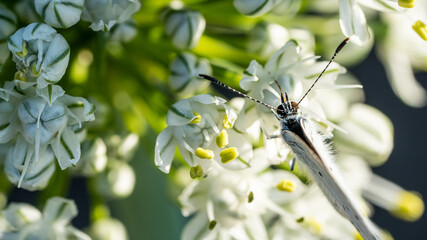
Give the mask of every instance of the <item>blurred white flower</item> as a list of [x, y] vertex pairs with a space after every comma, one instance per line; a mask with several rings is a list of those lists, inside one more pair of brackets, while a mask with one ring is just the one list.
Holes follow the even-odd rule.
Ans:
[[137, 35], [138, 31], [136, 24], [134, 21], [128, 20], [128, 21], [114, 25], [111, 30], [111, 41], [125, 43], [130, 41]]
[[312, 52], [314, 49], [314, 36], [309, 32], [305, 30], [301, 29], [287, 29], [278, 24], [263, 21], [256, 24], [249, 34], [247, 49], [252, 52], [256, 53], [262, 57], [267, 59], [273, 55], [277, 51], [288, 41], [292, 39], [296, 40], [300, 45], [304, 51], [308, 52]]
[[271, 10], [281, 3], [284, 0], [233, 0], [233, 3], [236, 9], [241, 13], [245, 15], [252, 16], [259, 16], [264, 14]]
[[358, 104], [353, 104], [349, 110], [347, 118], [338, 124], [338, 125], [348, 133], [345, 133], [337, 131], [335, 134], [337, 147], [342, 151], [362, 157], [373, 166], [377, 166], [386, 162], [393, 148], [394, 131], [391, 121], [382, 113], [373, 107], [360, 103]]
[[47, 85], [57, 83], [63, 76], [67, 68], [69, 59], [70, 48], [66, 40], [51, 27], [48, 25], [41, 23], [33, 23], [25, 27], [20, 29], [8, 38], [8, 46], [13, 55], [13, 60], [16, 64], [19, 71], [17, 76], [19, 80], [29, 81], [37, 83], [37, 89], [45, 88]]
[[190, 53], [182, 53], [177, 55], [175, 59], [171, 62], [170, 69], [171, 75], [169, 78], [169, 84], [174, 92], [176, 92], [182, 96], [193, 95], [199, 93], [204, 90], [209, 86], [209, 82], [197, 75], [201, 73], [209, 75], [213, 72], [207, 59], [202, 58], [198, 58]]
[[107, 239], [122, 240], [127, 240], [128, 238], [126, 229], [122, 222], [116, 219], [110, 218], [102, 218], [92, 223], [88, 232], [90, 236], [93, 240], [103, 240]]
[[82, 12], [83, 8], [84, 0], [73, 0], [64, 2], [56, 0], [35, 0], [35, 8], [37, 12], [40, 16], [45, 22], [47, 24], [53, 27], [60, 28], [68, 28], [77, 23], [80, 19]]
[[[398, 16], [390, 14], [383, 14], [383, 18], [387, 23], [387, 34], [383, 42], [382, 41], [378, 50], [380, 58], [384, 64], [391, 86], [396, 95], [406, 104], [413, 107], [424, 107], [427, 103], [427, 93], [423, 86], [416, 80], [413, 69], [418, 70], [427, 71], [426, 65], [424, 64], [427, 60], [427, 54], [426, 41], [420, 38], [410, 25], [414, 23], [409, 23], [406, 17], [402, 15]], [[418, 0], [416, 8], [412, 10], [413, 15], [417, 16], [426, 23], [427, 21], [427, 2]]]
[[107, 166], [105, 170], [96, 176], [94, 186], [97, 192], [101, 195], [110, 198], [123, 198], [129, 196], [133, 191], [135, 184], [135, 173], [132, 167], [126, 162], [111, 158], [109, 158]]
[[70, 225], [71, 219], [77, 215], [77, 208], [74, 201], [58, 197], [53, 197], [48, 200], [42, 213], [31, 205], [23, 203], [12, 203], [3, 211], [5, 218], [10, 226], [10, 230], [3, 234], [4, 239], [44, 239], [48, 240], [67, 239], [90, 240], [89, 236]]
[[420, 194], [416, 192], [412, 192], [408, 191], [397, 185], [381, 177], [376, 175], [372, 175], [370, 179], [369, 183], [364, 186], [363, 196], [376, 205], [388, 211], [395, 216], [406, 221], [412, 222], [417, 220], [423, 215], [425, 206]]
[[71, 169], [73, 171], [84, 176], [88, 177], [93, 176], [101, 172], [106, 168], [107, 162], [107, 148], [104, 142], [101, 138], [86, 138], [81, 144], [81, 158], [76, 165], [76, 167]]
[[201, 177], [206, 175], [214, 161], [226, 168], [239, 169], [248, 167], [252, 156], [252, 149], [251, 145], [244, 134], [241, 134], [232, 129], [233, 124], [236, 118], [236, 113], [228, 106], [224, 104], [225, 100], [221, 98], [208, 95], [198, 95], [191, 98], [181, 100], [174, 104], [169, 111], [167, 118], [168, 127], [159, 134], [156, 141], [155, 154], [155, 164], [164, 172], [168, 174], [174, 154], [176, 145], [185, 160], [192, 169], [192, 177]]
[[14, 13], [1, 4], [0, 5], [0, 72], [1, 72], [3, 64], [5, 63], [9, 55], [9, 50], [7, 46], [6, 39], [16, 30], [17, 20], [17, 19]]
[[139, 0], [85, 0], [84, 3], [83, 13], [81, 17], [83, 20], [91, 22], [90, 28], [94, 31], [109, 31], [116, 24], [125, 22], [131, 19], [132, 15], [137, 12], [141, 8], [141, 4]]
[[167, 9], [163, 14], [163, 19], [165, 23], [165, 31], [167, 35], [171, 37], [173, 43], [177, 48], [184, 49], [191, 49], [197, 46], [200, 38], [203, 33], [205, 28], [206, 22], [203, 16], [197, 11], [186, 9]]
[[82, 128], [82, 123], [88, 121], [94, 120], [94, 115], [95, 107], [84, 98], [67, 96], [62, 90], [58, 93], [53, 92], [49, 86], [50, 94], [58, 94], [55, 96], [50, 96], [56, 100], [51, 104], [43, 98], [36, 95], [36, 90], [35, 86], [28, 85], [19, 81], [13, 82], [6, 82], [4, 88], [0, 88], [1, 98], [5, 101], [1, 103], [0, 120], [2, 127], [0, 133], [0, 143], [6, 143], [15, 138], [15, 150], [8, 153], [12, 155], [14, 167], [20, 171], [20, 179], [17, 186], [20, 187], [28, 171], [33, 172], [34, 164], [42, 164], [44, 167], [46, 164], [39, 163], [40, 158], [44, 156], [47, 147], [49, 146], [62, 169], [75, 165], [80, 160], [80, 142], [74, 130]]

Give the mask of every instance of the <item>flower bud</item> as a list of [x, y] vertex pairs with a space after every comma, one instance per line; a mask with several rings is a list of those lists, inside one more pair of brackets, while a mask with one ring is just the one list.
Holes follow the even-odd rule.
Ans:
[[113, 159], [109, 159], [106, 171], [98, 175], [95, 182], [98, 193], [104, 196], [109, 197], [123, 198], [129, 196], [133, 191], [135, 183], [135, 174], [133, 169], [125, 162]]
[[257, 54], [264, 58], [267, 58], [271, 56], [286, 43], [289, 39], [289, 34], [287, 29], [278, 24], [274, 24], [265, 22], [258, 22], [255, 26], [250, 32], [247, 46], [248, 50]]
[[37, 12], [43, 19], [45, 23], [51, 26], [58, 28], [68, 28], [77, 23], [80, 19], [82, 12], [84, 0], [74, 0], [63, 2], [55, 0], [36, 0], [35, 3], [35, 8]]
[[236, 9], [241, 13], [245, 15], [252, 16], [259, 16], [265, 14], [279, 4], [283, 0], [234, 0], [233, 3]]
[[84, 176], [93, 176], [103, 171], [107, 164], [107, 149], [105, 144], [101, 138], [94, 139], [85, 139], [81, 145], [82, 152], [81, 159], [73, 170]]
[[205, 89], [209, 86], [209, 81], [202, 79], [198, 76], [199, 73], [203, 73], [209, 75], [213, 72], [207, 59], [201, 58], [200, 59], [190, 53], [181, 53], [171, 62], [170, 69], [171, 75], [169, 78], [169, 84], [173, 91], [180, 93], [182, 95], [192, 95], [200, 92]]
[[172, 38], [172, 42], [177, 48], [184, 49], [191, 49], [195, 47], [198, 43], [201, 36], [204, 31], [206, 23], [202, 15], [197, 11], [186, 9], [174, 10], [176, 9], [168, 9], [164, 16], [166, 34]]
[[92, 223], [88, 232], [92, 239], [112, 239], [123, 240], [128, 239], [126, 229], [122, 222], [116, 219], [110, 218], [104, 218], [96, 221]]

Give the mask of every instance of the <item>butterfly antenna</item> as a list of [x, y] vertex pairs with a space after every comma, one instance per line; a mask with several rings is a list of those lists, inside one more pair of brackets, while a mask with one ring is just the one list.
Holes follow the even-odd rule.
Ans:
[[287, 96], [285, 97], [287, 98], [285, 98], [282, 90], [280, 85], [277, 80], [275, 82], [279, 89], [281, 94], [281, 102], [284, 103], [288, 100]]
[[271, 109], [276, 110], [277, 110], [276, 108], [268, 104], [256, 99], [241, 92], [232, 88], [216, 79], [216, 78], [203, 74], [199, 74], [199, 76], [216, 84], [220, 86], [236, 93], [244, 97], [261, 104]]
[[321, 76], [322, 76], [329, 66], [333, 61], [336, 56], [347, 43], [349, 42], [350, 38], [351, 37], [347, 37], [344, 41], [342, 41], [335, 51], [333, 56], [331, 58], [326, 66], [322, 71], [318, 77], [316, 79], [311, 86], [303, 96], [298, 102], [296, 106], [298, 106], [301, 102], [307, 95], [312, 89], [316, 83], [317, 83]]

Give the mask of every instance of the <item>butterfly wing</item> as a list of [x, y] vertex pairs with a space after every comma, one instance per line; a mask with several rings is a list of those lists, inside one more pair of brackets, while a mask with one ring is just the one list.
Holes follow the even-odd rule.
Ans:
[[282, 136], [284, 140], [294, 153], [296, 157], [309, 173], [309, 175], [313, 178], [329, 201], [340, 214], [350, 220], [365, 240], [375, 240], [379, 239], [378, 235], [378, 231], [371, 221], [362, 214], [352, 198], [350, 193], [344, 185], [339, 173], [335, 167], [332, 154], [328, 150], [323, 138], [318, 132], [315, 126], [308, 120], [302, 117], [298, 120], [301, 128], [300, 134], [304, 134], [300, 137], [292, 131], [286, 130], [282, 130]]

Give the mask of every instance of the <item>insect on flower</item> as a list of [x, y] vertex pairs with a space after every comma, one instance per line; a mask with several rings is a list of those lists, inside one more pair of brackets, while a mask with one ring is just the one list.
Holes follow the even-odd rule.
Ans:
[[[199, 76], [236, 93], [244, 97], [261, 104], [269, 108], [280, 122], [282, 128], [281, 135], [286, 144], [290, 147], [296, 157], [314, 180], [332, 205], [339, 213], [350, 221], [356, 228], [364, 239], [369, 240], [373, 240], [380, 239], [378, 230], [372, 222], [365, 216], [361, 212], [351, 194], [345, 185], [340, 175], [339, 171], [335, 166], [333, 159], [333, 155], [330, 151], [328, 146], [325, 142], [325, 137], [317, 129], [316, 125], [309, 119], [308, 115], [301, 113], [298, 106], [311, 90], [332, 62], [338, 53], [346, 44], [351, 38], [346, 38], [338, 47], [326, 66], [303, 96], [297, 103], [289, 100], [287, 94], [282, 91], [280, 85], [276, 82], [281, 93], [281, 104], [276, 108], [238, 91], [228, 86], [214, 78], [200, 73]], [[295, 160], [292, 160], [290, 164], [292, 171]], [[280, 135], [275, 136], [270, 136], [269, 138], [279, 137]]]

